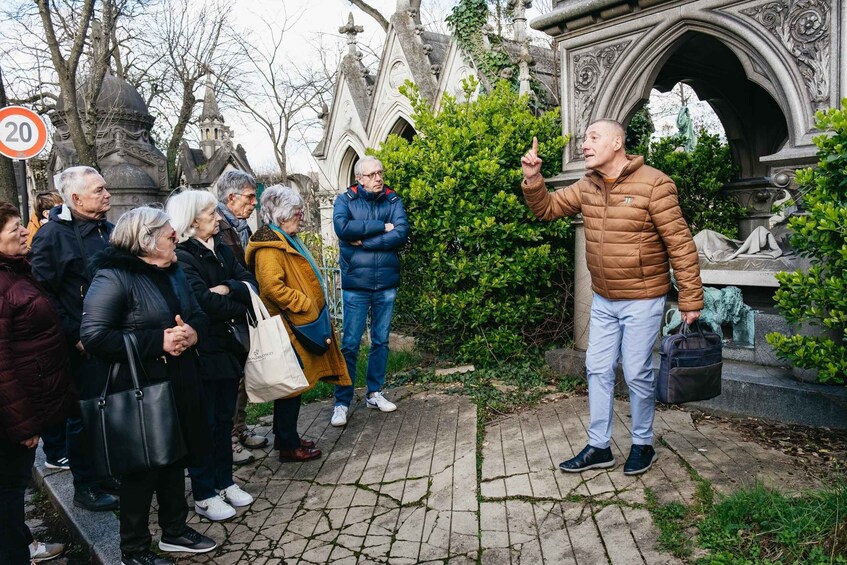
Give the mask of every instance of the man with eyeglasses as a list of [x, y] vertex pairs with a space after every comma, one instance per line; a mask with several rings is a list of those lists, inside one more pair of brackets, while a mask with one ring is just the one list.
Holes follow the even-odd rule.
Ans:
[[[219, 222], [221, 242], [231, 250], [239, 262], [246, 268], [245, 250], [252, 232], [248, 224], [248, 219], [255, 210], [257, 203], [257, 185], [253, 176], [241, 170], [233, 169], [223, 173], [216, 182], [219, 202], [217, 208], [220, 218]], [[267, 437], [256, 435], [246, 424], [246, 406], [248, 400], [242, 379], [239, 385], [232, 435], [233, 439], [233, 464], [240, 465], [252, 462], [256, 459], [249, 450], [264, 447], [268, 442]]]
[[[351, 379], [355, 385], [356, 368], [360, 343], [369, 317], [371, 329], [366, 378], [367, 389], [366, 406], [388, 413], [396, 410], [396, 406], [382, 395], [388, 354], [390, 325], [400, 277], [399, 249], [407, 242], [409, 231], [408, 220], [400, 197], [391, 189], [384, 185], [382, 163], [374, 157], [364, 157], [355, 164], [354, 173], [358, 182], [350, 187], [336, 199], [334, 206], [334, 228], [339, 240], [344, 312], [342, 350]], [[336, 402], [331, 422], [332, 426], [344, 426], [347, 422], [349, 409], [354, 393], [354, 385], [335, 387]]]

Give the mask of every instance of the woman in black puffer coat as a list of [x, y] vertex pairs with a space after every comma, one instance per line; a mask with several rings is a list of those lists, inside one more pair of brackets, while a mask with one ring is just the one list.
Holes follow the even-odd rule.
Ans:
[[29, 263], [26, 258], [28, 230], [22, 225], [17, 207], [0, 201], [0, 458], [2, 469], [0, 478], [0, 563], [31, 563], [29, 546], [34, 541], [25, 522], [24, 494], [29, 481], [40, 433], [64, 421], [74, 408], [76, 397], [71, 383], [67, 348], [58, 317], [48, 297], [32, 277]]
[[231, 334], [228, 327], [240, 326], [247, 332], [246, 315], [251, 303], [247, 283], [257, 292], [258, 286], [255, 278], [238, 262], [230, 249], [220, 242], [216, 200], [210, 192], [203, 190], [185, 190], [169, 199], [166, 207], [179, 241], [176, 251], [180, 266], [184, 271], [195, 297], [209, 319], [208, 337], [199, 344], [202, 382], [206, 398], [207, 421], [212, 433], [213, 449], [199, 465], [189, 468], [196, 513], [213, 521], [227, 520], [236, 514], [235, 507], [249, 506], [253, 501], [252, 496], [235, 484], [232, 475], [233, 455], [231, 438], [239, 381], [243, 377], [247, 351]]
[[[127, 362], [123, 336], [131, 332], [136, 338], [144, 371], [152, 382], [167, 380], [171, 381], [180, 423], [188, 452], [186, 460], [165, 467], [123, 475], [121, 485], [121, 506], [120, 519], [122, 563], [126, 565], [165, 565], [172, 561], [160, 558], [150, 551], [149, 513], [154, 491], [159, 503], [158, 519], [163, 532], [159, 547], [163, 551], [200, 553], [214, 550], [217, 543], [186, 526], [188, 510], [184, 488], [184, 468], [202, 460], [211, 450], [210, 434], [206, 423], [196, 344], [204, 339], [208, 319], [199, 307], [177, 262], [175, 253], [176, 235], [165, 212], [157, 209], [142, 207], [126, 212], [118, 221], [111, 235], [109, 247], [94, 258], [95, 276], [85, 298], [80, 334], [86, 351], [109, 362]], [[119, 376], [117, 389], [131, 388], [128, 372]]]

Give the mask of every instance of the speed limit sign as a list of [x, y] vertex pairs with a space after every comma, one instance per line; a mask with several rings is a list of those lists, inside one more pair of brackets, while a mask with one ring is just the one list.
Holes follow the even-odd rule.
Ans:
[[30, 109], [18, 106], [9, 106], [0, 109], [0, 154], [12, 159], [25, 160], [33, 157], [43, 150], [47, 142], [47, 130], [41, 117]]

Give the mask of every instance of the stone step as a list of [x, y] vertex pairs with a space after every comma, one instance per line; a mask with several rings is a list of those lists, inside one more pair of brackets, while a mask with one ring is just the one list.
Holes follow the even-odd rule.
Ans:
[[[834, 429], [847, 429], [847, 387], [799, 382], [792, 377], [789, 369], [739, 362], [725, 359], [722, 376], [722, 395], [710, 400], [685, 404], [718, 415], [741, 417], [755, 417], [814, 427], [826, 427]], [[585, 352], [569, 349], [557, 349], [546, 352], [545, 357], [549, 366], [559, 374], [585, 377]], [[628, 394], [619, 365], [617, 372], [616, 393]], [[658, 370], [658, 354], [654, 358], [654, 370]]]

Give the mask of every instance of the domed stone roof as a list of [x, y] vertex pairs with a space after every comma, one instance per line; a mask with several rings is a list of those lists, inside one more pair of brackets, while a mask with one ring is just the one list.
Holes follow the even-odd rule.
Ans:
[[[145, 117], [151, 116], [143, 99], [135, 88], [124, 80], [107, 71], [104, 77], [101, 89], [97, 99], [96, 106], [97, 110], [104, 113], [120, 111], [139, 114]], [[86, 90], [85, 84], [79, 86], [77, 94], [77, 103], [80, 107], [84, 107], [84, 101], [83, 97]], [[56, 111], [61, 113], [64, 109], [64, 100], [61, 96], [56, 105]]]

